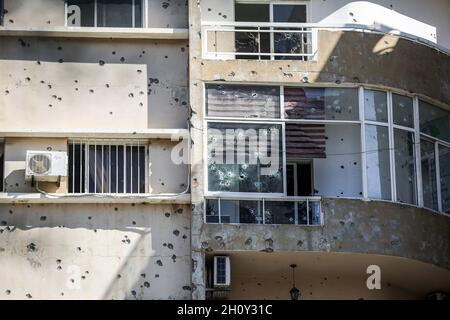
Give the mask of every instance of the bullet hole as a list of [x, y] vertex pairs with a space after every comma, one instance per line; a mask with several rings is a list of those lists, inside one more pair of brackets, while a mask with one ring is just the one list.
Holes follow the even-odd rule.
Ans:
[[29, 299], [33, 298], [32, 297], [32, 295], [28, 293], [27, 292], [26, 297]]
[[168, 8], [170, 4], [167, 2], [163, 2], [162, 5], [163, 8], [166, 9]]
[[165, 243], [164, 242], [163, 247], [167, 247], [167, 243]]
[[33, 243], [31, 243], [26, 246], [28, 252], [33, 252], [37, 251], [37, 246]]
[[112, 55], [116, 55], [116, 52], [114, 51], [113, 50]]
[[223, 241], [223, 237], [221, 236], [217, 236], [216, 235], [215, 240], [221, 242], [219, 241]]
[[31, 78], [30, 77], [26, 77], [25, 81], [26, 80], [28, 82], [32, 81], [31, 80]]
[[342, 138], [339, 140], [342, 142], [345, 140]]
[[125, 58], [123, 57], [121, 57], [120, 60], [122, 63], [125, 62]]
[[80, 253], [82, 251], [81, 247], [77, 247], [77, 249]]
[[257, 72], [253, 70], [249, 73], [251, 73], [251, 75], [256, 75], [257, 73]]
[[12, 19], [7, 20], [10, 22], [8, 23], [12, 23], [10, 24], [14, 23], [14, 20]]
[[145, 105], [141, 102], [140, 104], [139, 102], [139, 106], [142, 107]]
[[167, 213], [166, 211], [165, 216], [165, 217], [169, 218], [170, 217], [170, 213]]
[[49, 84], [48, 87], [48, 89], [52, 89], [52, 85]]
[[209, 247], [209, 245], [207, 241], [203, 241], [201, 245], [203, 249], [205, 249]]
[[60, 295], [63, 296], [64, 296], [64, 292], [61, 292]]
[[136, 221], [132, 221], [132, 224], [135, 225], [136, 225]]
[[169, 57], [167, 55], [163, 58], [167, 59]]
[[40, 221], [46, 221], [47, 217], [45, 216], [41, 216], [40, 219]]
[[53, 100], [54, 99], [57, 99], [57, 96], [56, 95], [52, 95]]
[[6, 290], [5, 293], [6, 295], [10, 295], [11, 294], [11, 290]]
[[174, 248], [173, 244], [170, 243], [166, 246], [171, 250], [175, 249]]
[[90, 216], [89, 215], [88, 220], [92, 220], [92, 217]]
[[149, 78], [150, 84], [154, 84], [152, 83], [156, 84], [159, 84], [159, 79], [155, 78]]
[[94, 90], [92, 89], [89, 90], [90, 93], [94, 93]]
[[60, 46], [56, 49], [59, 51], [63, 50], [62, 49], [62, 47]]
[[163, 265], [162, 261], [161, 260], [157, 260], [156, 263], [158, 266], [162, 267]]
[[339, 79], [334, 82], [337, 84], [341, 84], [341, 79], [340, 81]]
[[26, 42], [24, 40], [20, 39], [18, 39], [18, 41], [22, 47], [25, 47], [26, 46]]
[[142, 278], [146, 278], [146, 274], [144, 273], [140, 275]]
[[144, 287], [147, 288], [149, 288], [150, 287], [150, 283], [146, 281], [144, 283]]
[[131, 293], [133, 296], [136, 296], [136, 291], [134, 290], [132, 290]]
[[227, 18], [227, 15], [225, 15], [221, 16], [225, 19]]
[[74, 80], [75, 83], [78, 83], [78, 80]]
[[121, 279], [119, 278], [123, 277], [119, 274], [118, 273], [117, 278]]
[[155, 278], [159, 278], [160, 277], [159, 274], [155, 274]]
[[132, 241], [128, 238], [129, 237], [125, 235], [125, 239], [122, 240], [122, 243], [126, 244], [124, 243], [130, 244], [131, 242]]
[[301, 247], [302, 245], [303, 247], [304, 242], [301, 240], [300, 239], [297, 243], [297, 246]]
[[12, 215], [13, 213], [13, 211], [11, 210], [9, 210], [9, 214]]
[[389, 282], [387, 282], [387, 286], [390, 287], [391, 287], [391, 283]]
[[62, 261], [59, 259], [57, 259], [56, 262], [57, 264], [61, 264]]
[[134, 94], [133, 93], [129, 93], [128, 97], [131, 98], [135, 97], [134, 96]]
[[187, 236], [185, 235], [184, 234], [182, 238], [184, 239], [187, 239]]
[[143, 71], [139, 69], [138, 71], [137, 69], [137, 73], [141, 74], [142, 72]]
[[65, 61], [63, 59], [59, 59], [58, 61], [59, 63], [63, 63]]
[[172, 255], [171, 259], [172, 259], [175, 264], [176, 261], [177, 256], [176, 255]]
[[342, 164], [341, 167], [341, 169], [344, 169], [345, 168]]
[[114, 211], [118, 211], [118, 208], [116, 207], [115, 206]]
[[104, 66], [105, 65], [105, 61], [101, 60], [99, 60], [99, 64], [100, 66]]
[[5, 90], [5, 95], [7, 95], [11, 92], [9, 90]]
[[186, 291], [191, 291], [191, 287], [189, 286], [183, 286], [182, 289]]
[[176, 211], [178, 214], [182, 214], [183, 213], [183, 209], [182, 208], [178, 208], [180, 209], [176, 209], [178, 210]]
[[173, 233], [175, 236], [179, 236], [180, 232], [179, 230], [174, 230]]
[[63, 267], [59, 266], [58, 265], [57, 270], [61, 271], [59, 270], [62, 270], [62, 268]]

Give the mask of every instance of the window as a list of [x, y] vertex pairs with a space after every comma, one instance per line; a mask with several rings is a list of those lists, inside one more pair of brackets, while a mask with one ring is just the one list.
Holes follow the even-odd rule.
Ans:
[[69, 0], [66, 2], [67, 10], [67, 26], [98, 27], [106, 27], [139, 28], [143, 26], [143, 0]]
[[208, 190], [212, 192], [218, 191], [223, 192], [266, 193], [283, 193], [283, 178], [282, 135], [282, 128], [280, 124], [271, 124], [257, 123], [253, 124], [243, 123], [227, 123], [209, 122], [208, 127], [207, 141], [208, 159]]
[[421, 133], [425, 134], [438, 139], [448, 142], [450, 142], [450, 114], [449, 112], [430, 104], [420, 100], [419, 110], [420, 128]]
[[4, 144], [2, 140], [0, 143], [0, 183], [0, 192], [3, 192], [4, 190]]
[[425, 207], [438, 211], [437, 187], [436, 178], [436, 166], [435, 161], [436, 157], [435, 152], [435, 145], [434, 143], [424, 139], [421, 139], [421, 166], [422, 176], [423, 202], [424, 207]]
[[313, 174], [312, 161], [302, 161], [300, 162], [287, 164], [286, 170], [287, 188], [287, 196], [312, 196], [314, 192], [313, 185]]
[[[273, 56], [275, 60], [284, 60], [288, 59], [295, 60], [305, 60], [305, 57], [294, 54], [303, 54], [311, 51], [311, 33], [307, 32], [305, 28], [285, 28], [253, 27], [237, 28], [245, 31], [235, 33], [235, 38], [236, 52], [251, 53], [264, 53], [264, 55], [238, 55], [237, 58], [244, 59], [269, 59]], [[258, 22], [262, 23], [266, 22], [285, 23], [307, 23], [307, 4], [285, 4], [274, 1], [270, 1], [259, 3], [250, 3], [243, 1], [235, 1], [235, 22]], [[289, 56], [285, 56], [282, 54], [293, 54]], [[276, 55], [270, 55], [274, 52]], [[249, 31], [254, 29], [255, 32]], [[285, 32], [291, 30], [293, 32]]]
[[120, 143], [93, 141], [95, 142], [73, 142], [69, 144], [69, 174], [68, 185], [69, 193], [128, 193], [133, 194], [146, 193], [147, 160], [146, 156], [147, 152], [147, 146], [143, 143]]

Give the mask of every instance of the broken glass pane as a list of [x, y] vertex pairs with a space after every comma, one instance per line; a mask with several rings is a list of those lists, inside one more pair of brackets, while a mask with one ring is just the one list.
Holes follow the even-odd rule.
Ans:
[[421, 139], [421, 162], [423, 197], [424, 207], [432, 209], [438, 211], [437, 194], [436, 174], [435, 151], [435, 144], [427, 140]]
[[413, 104], [413, 99], [409, 97], [394, 94], [392, 95], [393, 105], [393, 120], [394, 124], [412, 128], [414, 127]]
[[295, 202], [281, 201], [265, 201], [265, 224], [295, 224], [295, 213], [296, 207]]
[[368, 120], [380, 122], [388, 122], [387, 103], [387, 93], [383, 91], [368, 90], [364, 90], [364, 97], [365, 115], [365, 119]]
[[414, 133], [398, 129], [394, 129], [395, 157], [395, 165], [397, 201], [404, 203], [413, 204], [417, 204], [416, 195], [415, 154]]
[[223, 198], [220, 202], [221, 208], [221, 223], [240, 223], [259, 224], [263, 224], [262, 217], [262, 205], [261, 201], [234, 200], [223, 200]]

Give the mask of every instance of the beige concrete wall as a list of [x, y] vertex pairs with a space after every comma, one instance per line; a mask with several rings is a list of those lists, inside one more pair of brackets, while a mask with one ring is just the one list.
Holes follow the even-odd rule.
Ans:
[[185, 41], [98, 40], [0, 37], [0, 126], [6, 130], [37, 129], [128, 129], [165, 128], [185, 128], [188, 115], [189, 100], [187, 94], [187, 50]]
[[[5, 0], [4, 6], [7, 11], [5, 15], [4, 26], [25, 27], [61, 27], [65, 25], [65, 11], [64, 0]], [[147, 14], [148, 16], [148, 27], [153, 28], [187, 28], [187, 0], [181, 0], [163, 1], [161, 0], [143, 0], [148, 2]]]
[[142, 205], [138, 204], [120, 205], [57, 205], [23, 205], [0, 205], [0, 299], [175, 299], [189, 299], [191, 286], [190, 275], [191, 262], [190, 255], [190, 206], [166, 205]]
[[[67, 139], [41, 139], [7, 138], [4, 144], [4, 191], [10, 193], [35, 193], [37, 192], [36, 188], [31, 185], [31, 181], [25, 181], [26, 155], [27, 150], [34, 151], [56, 151], [67, 152]], [[62, 193], [67, 192], [67, 179], [63, 178], [59, 188], [58, 188], [56, 183], [50, 182], [39, 182], [39, 188], [44, 191], [52, 193]]]

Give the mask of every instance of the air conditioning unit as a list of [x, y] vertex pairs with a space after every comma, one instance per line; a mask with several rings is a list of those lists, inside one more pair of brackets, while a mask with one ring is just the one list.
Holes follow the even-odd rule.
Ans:
[[231, 283], [231, 270], [230, 257], [228, 256], [214, 256], [214, 286], [215, 288], [220, 287], [229, 287]]
[[67, 176], [67, 163], [68, 161], [66, 152], [35, 151], [27, 151], [26, 160], [26, 180], [39, 181], [55, 182], [59, 182], [61, 178]]

